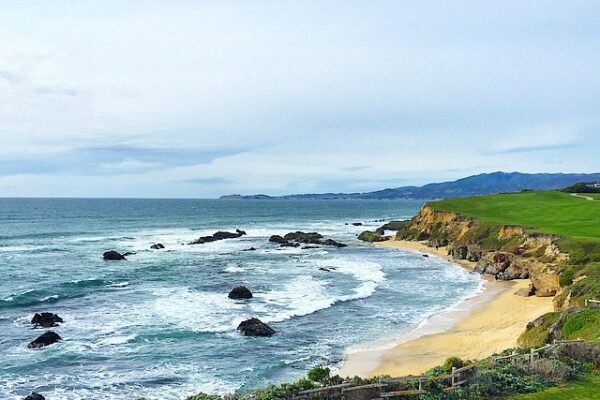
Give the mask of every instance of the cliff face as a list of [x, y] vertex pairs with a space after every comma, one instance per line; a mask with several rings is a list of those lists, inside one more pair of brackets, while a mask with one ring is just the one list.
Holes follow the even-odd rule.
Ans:
[[560, 251], [556, 243], [558, 236], [527, 232], [524, 227], [519, 226], [490, 224], [454, 213], [436, 210], [426, 204], [396, 235], [396, 239], [426, 241], [430, 247], [442, 247], [447, 246], [448, 254], [457, 259], [467, 259], [477, 263], [475, 271], [485, 274], [494, 275], [498, 280], [530, 279], [532, 284], [531, 292], [540, 297], [553, 296], [560, 291], [558, 270], [559, 264], [567, 259], [568, 255]]

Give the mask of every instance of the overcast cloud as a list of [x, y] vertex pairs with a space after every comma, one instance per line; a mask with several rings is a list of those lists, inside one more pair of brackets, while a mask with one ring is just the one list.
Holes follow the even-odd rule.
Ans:
[[102, 1], [54, 2], [0, 1], [0, 196], [213, 197], [234, 192], [280, 194], [325, 191], [363, 191], [458, 178], [472, 174], [500, 170], [530, 172], [600, 172], [600, 3], [593, 1], [404, 2], [368, 1], [167, 1]]

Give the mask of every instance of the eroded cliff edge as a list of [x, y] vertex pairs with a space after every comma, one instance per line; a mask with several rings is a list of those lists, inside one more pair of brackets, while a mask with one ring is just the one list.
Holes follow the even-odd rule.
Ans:
[[[396, 240], [426, 241], [429, 247], [446, 247], [449, 255], [457, 259], [466, 259], [477, 263], [474, 271], [495, 276], [498, 280], [531, 279], [531, 289], [522, 295], [534, 295], [542, 297], [553, 296], [561, 293], [559, 278], [564, 263], [569, 259], [569, 255], [561, 250], [558, 245], [559, 236], [530, 232], [522, 226], [489, 224], [470, 217], [451, 212], [438, 210], [426, 204], [396, 235]], [[555, 308], [559, 309], [567, 304], [561, 295], [561, 301], [555, 301]]]

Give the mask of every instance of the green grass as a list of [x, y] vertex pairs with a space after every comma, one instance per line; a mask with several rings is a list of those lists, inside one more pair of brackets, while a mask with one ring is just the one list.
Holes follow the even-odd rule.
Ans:
[[572, 196], [567, 193], [550, 191], [546, 192], [527, 192], [463, 198], [447, 199], [429, 203], [434, 209], [453, 212], [476, 218], [486, 223], [502, 225], [521, 225], [538, 232], [568, 236], [575, 240], [584, 239], [600, 243], [600, 202], [590, 201]]
[[575, 382], [566, 385], [548, 389], [538, 393], [510, 397], [511, 400], [600, 400], [600, 375], [596, 373], [590, 373], [584, 378]]
[[594, 198], [596, 200], [600, 200], [600, 193], [591, 193], [589, 194], [585, 194], [586, 196]]

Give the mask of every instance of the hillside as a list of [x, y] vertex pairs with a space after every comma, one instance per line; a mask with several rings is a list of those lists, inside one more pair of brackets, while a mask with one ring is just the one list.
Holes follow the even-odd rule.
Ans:
[[555, 339], [568, 339], [581, 338], [598, 341], [600, 329], [600, 309], [585, 309], [586, 300], [600, 300], [600, 201], [588, 199], [561, 192], [525, 192], [442, 200], [426, 204], [416, 216], [397, 233], [396, 239], [427, 241], [428, 245], [438, 247], [447, 246], [448, 253], [457, 259], [466, 259], [477, 262], [476, 272], [492, 275], [498, 280], [529, 279], [531, 283], [530, 290], [522, 295], [533, 295], [553, 298], [555, 312], [546, 315], [531, 323], [521, 337], [520, 343], [526, 347], [542, 345]]
[[274, 197], [262, 194], [245, 196], [237, 195], [222, 196], [221, 199], [424, 199], [428, 200], [489, 194], [494, 194], [504, 192], [517, 192], [525, 189], [538, 190], [545, 190], [560, 189], [578, 182], [600, 182], [600, 173], [588, 174], [557, 174], [553, 173], [533, 174], [514, 172], [509, 173], [503, 172], [495, 172], [476, 175], [449, 182], [433, 183], [422, 186], [410, 186], [384, 189], [377, 191], [362, 193], [338, 193], [302, 194]]

